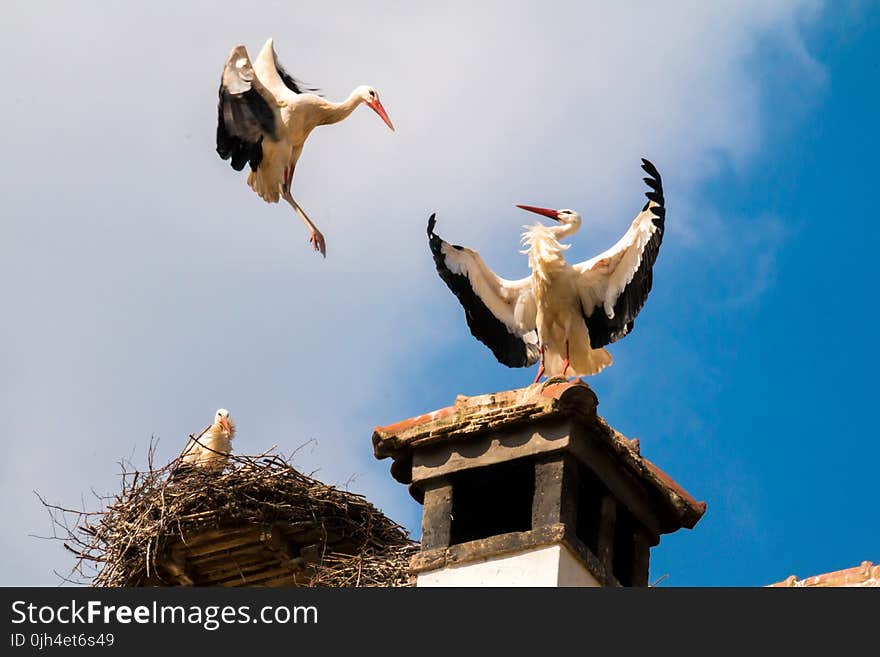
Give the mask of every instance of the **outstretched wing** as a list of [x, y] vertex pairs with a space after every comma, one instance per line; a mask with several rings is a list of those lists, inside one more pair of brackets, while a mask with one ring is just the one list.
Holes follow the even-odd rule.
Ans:
[[301, 81], [295, 78], [282, 66], [273, 50], [275, 66], [279, 76], [286, 87], [297, 94], [307, 93], [311, 93], [316, 95], [320, 95], [319, 90], [315, 88], [308, 87]]
[[217, 152], [222, 159], [231, 161], [231, 167], [240, 172], [248, 162], [252, 170], [256, 171], [262, 159], [262, 142], [265, 135], [276, 139], [276, 115], [264, 94], [269, 95], [257, 78], [245, 47], [238, 46], [232, 50], [223, 71], [219, 91], [217, 137]]
[[536, 305], [528, 277], [514, 282], [502, 279], [489, 269], [477, 252], [460, 246], [447, 243], [434, 233], [435, 213], [428, 220], [429, 244], [439, 275], [459, 300], [464, 309], [467, 322], [473, 336], [489, 347], [499, 362], [510, 367], [527, 367], [537, 362], [540, 357], [536, 331]]
[[643, 179], [651, 189], [646, 194], [648, 201], [623, 237], [612, 247], [594, 258], [574, 266], [579, 275], [578, 284], [583, 314], [589, 333], [591, 347], [595, 349], [619, 340], [631, 331], [636, 317], [644, 305], [652, 286], [652, 270], [658, 254], [664, 231], [665, 205], [660, 174], [651, 162], [642, 158], [642, 167], [649, 176]]

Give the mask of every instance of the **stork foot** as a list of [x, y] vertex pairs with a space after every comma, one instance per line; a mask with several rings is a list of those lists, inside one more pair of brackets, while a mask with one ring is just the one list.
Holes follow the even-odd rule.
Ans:
[[537, 374], [533, 382], [533, 385], [539, 382], [540, 378], [544, 375], [545, 369], [543, 362], [542, 362], [539, 367]]
[[545, 348], [543, 344], [541, 344], [539, 352], [540, 352], [540, 363], [538, 371], [532, 385], [538, 383], [540, 379], [543, 375], [545, 371], [544, 354], [545, 356]]
[[566, 373], [569, 368], [570, 364], [570, 357], [569, 342], [570, 341], [566, 340], [566, 354], [564, 359], [562, 372], [561, 374], [562, 378], [566, 378]]
[[322, 256], [326, 257], [326, 246], [324, 238], [321, 232], [316, 229], [311, 229], [309, 240], [315, 251], [320, 252]]

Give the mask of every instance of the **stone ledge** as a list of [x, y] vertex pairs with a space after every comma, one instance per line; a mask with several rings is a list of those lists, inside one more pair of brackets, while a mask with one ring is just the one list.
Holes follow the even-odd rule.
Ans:
[[455, 566], [559, 544], [564, 545], [596, 578], [603, 586], [621, 586], [612, 574], [607, 572], [598, 559], [572, 532], [566, 531], [566, 526], [560, 523], [522, 532], [512, 532], [450, 546], [423, 551], [413, 555], [409, 564], [413, 575]]

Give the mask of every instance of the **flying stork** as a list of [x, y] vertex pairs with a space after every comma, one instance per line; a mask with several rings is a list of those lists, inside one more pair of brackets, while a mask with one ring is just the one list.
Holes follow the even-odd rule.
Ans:
[[491, 271], [476, 251], [446, 242], [433, 232], [437, 218], [433, 213], [428, 222], [429, 243], [438, 273], [463, 306], [471, 333], [492, 350], [499, 362], [510, 367], [528, 367], [540, 361], [535, 383], [545, 374], [549, 377], [593, 375], [612, 363], [612, 355], [603, 347], [628, 335], [651, 290], [653, 268], [664, 233], [665, 207], [660, 174], [651, 162], [642, 158], [642, 167], [649, 176], [643, 179], [650, 189], [646, 194], [648, 200], [625, 234], [613, 247], [589, 260], [572, 266], [566, 262], [563, 252], [570, 247], [559, 242], [580, 229], [581, 217], [577, 212], [567, 209], [558, 210], [522, 205], [516, 207], [554, 219], [559, 225], [547, 226], [540, 223], [527, 227], [523, 240], [532, 274], [524, 279], [512, 281], [501, 278]]
[[217, 152], [223, 160], [229, 159], [234, 170], [240, 171], [249, 163], [248, 185], [266, 202], [277, 203], [281, 197], [290, 204], [309, 230], [309, 240], [314, 249], [326, 257], [326, 245], [323, 235], [292, 196], [290, 189], [295, 168], [307, 137], [316, 126], [336, 123], [346, 118], [362, 103], [374, 110], [393, 132], [394, 127], [374, 88], [369, 86], [358, 86], [344, 102], [337, 103], [326, 100], [291, 76], [278, 61], [271, 37], [266, 42], [256, 59], [252, 62], [245, 47], [241, 45], [234, 47], [223, 69], [219, 91], [217, 137]]
[[232, 443], [236, 430], [236, 425], [228, 410], [222, 408], [217, 410], [212, 424], [201, 432], [198, 436], [192, 434], [179, 459], [184, 466], [180, 469], [181, 473], [193, 466], [214, 470], [221, 469], [226, 462], [232, 450]]

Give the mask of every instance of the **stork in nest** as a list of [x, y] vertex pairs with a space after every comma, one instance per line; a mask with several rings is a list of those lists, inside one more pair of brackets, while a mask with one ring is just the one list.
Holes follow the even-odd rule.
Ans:
[[180, 466], [177, 470], [182, 473], [195, 467], [216, 471], [222, 469], [226, 463], [232, 450], [232, 443], [236, 430], [236, 425], [228, 410], [221, 408], [216, 413], [213, 423], [197, 436], [192, 434], [180, 457]]

